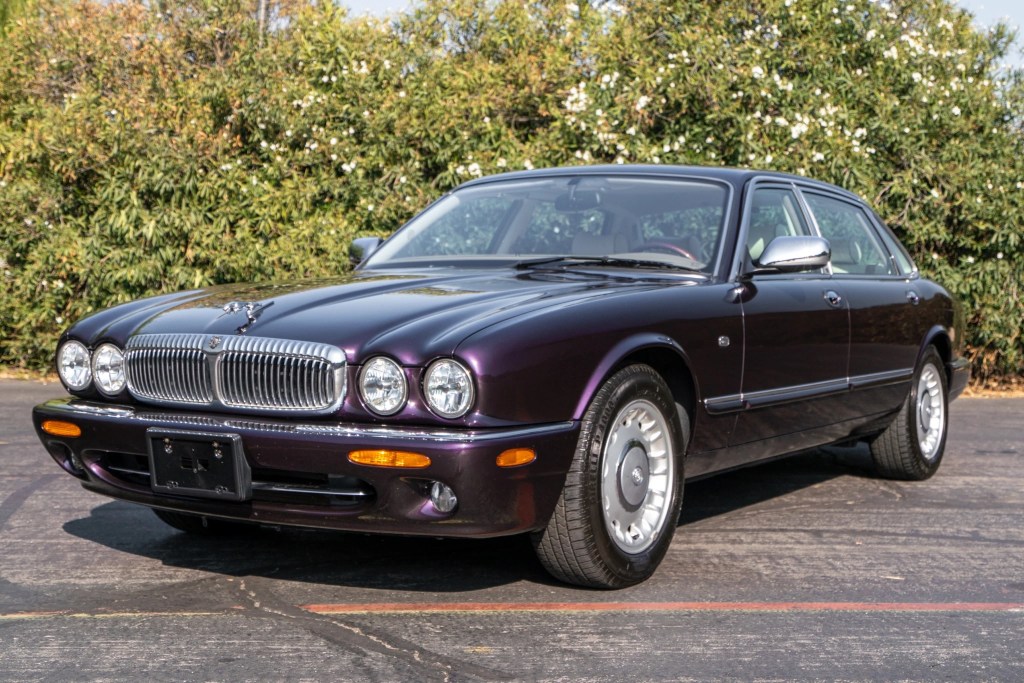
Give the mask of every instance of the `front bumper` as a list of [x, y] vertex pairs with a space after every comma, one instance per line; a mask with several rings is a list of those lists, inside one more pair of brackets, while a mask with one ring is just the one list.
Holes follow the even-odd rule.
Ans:
[[[379, 533], [463, 537], [489, 537], [542, 529], [555, 507], [578, 440], [579, 423], [572, 421], [525, 427], [479, 430], [399, 428], [336, 422], [297, 422], [284, 419], [263, 419], [109, 404], [64, 397], [34, 407], [33, 418], [37, 433], [52, 457], [90, 491], [157, 508], [250, 522]], [[240, 436], [246, 461], [252, 472], [252, 497], [240, 502], [155, 493], [151, 487], [146, 432], [150, 427]], [[409, 450], [429, 457], [432, 464], [419, 470], [356, 465], [347, 459], [351, 450]], [[452, 513], [441, 513], [430, 503], [429, 490], [435, 480], [454, 489], [459, 503]], [[510, 447], [534, 449], [537, 460], [527, 465], [502, 469], [495, 458]], [[56, 437], [41, 430], [45, 420], [69, 421], [81, 429], [79, 437]]]

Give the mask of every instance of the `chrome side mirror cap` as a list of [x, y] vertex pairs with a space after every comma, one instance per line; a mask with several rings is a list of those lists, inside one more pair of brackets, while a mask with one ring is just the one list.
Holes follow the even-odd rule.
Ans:
[[364, 261], [379, 247], [383, 240], [379, 237], [361, 237], [353, 240], [349, 247], [349, 259], [350, 263], [353, 268], [359, 265]]
[[827, 239], [815, 236], [781, 236], [773, 239], [767, 246], [754, 264], [755, 268], [754, 273], [766, 273], [773, 272], [790, 273], [816, 270], [824, 267], [829, 263], [831, 256], [831, 248]]

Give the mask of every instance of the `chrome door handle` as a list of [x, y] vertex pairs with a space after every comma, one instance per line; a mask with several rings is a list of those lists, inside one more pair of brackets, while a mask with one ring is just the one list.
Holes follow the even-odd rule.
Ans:
[[906, 294], [908, 302], [914, 305], [918, 305], [920, 301], [920, 297], [916, 291], [912, 290], [908, 290]]
[[837, 307], [837, 308], [841, 305], [842, 301], [842, 297], [836, 292], [832, 290], [829, 290], [824, 293], [824, 297], [830, 306]]

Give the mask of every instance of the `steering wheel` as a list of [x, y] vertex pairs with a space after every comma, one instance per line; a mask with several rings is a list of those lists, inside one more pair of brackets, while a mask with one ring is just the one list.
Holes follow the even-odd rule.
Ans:
[[635, 250], [640, 252], [647, 251], [660, 251], [682, 256], [694, 262], [700, 262], [695, 256], [685, 249], [677, 245], [666, 242], [653, 241], [642, 244]]

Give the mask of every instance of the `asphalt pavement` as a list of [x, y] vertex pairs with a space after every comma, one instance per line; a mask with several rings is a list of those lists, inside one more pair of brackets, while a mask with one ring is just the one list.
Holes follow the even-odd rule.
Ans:
[[687, 484], [682, 518], [670, 551], [655, 577], [640, 586], [613, 592], [583, 590], [559, 584], [544, 574], [524, 537], [479, 541], [390, 538], [303, 530], [258, 529], [234, 537], [196, 539], [170, 529], [144, 508], [90, 494], [55, 465], [36, 439], [29, 420], [31, 405], [64, 393], [59, 385], [0, 379], [0, 681], [485, 681], [496, 680], [551, 681], [1022, 681], [1024, 672], [1024, 399], [960, 399], [954, 403], [945, 461], [931, 481], [908, 483], [876, 479], [864, 448], [819, 451]]

